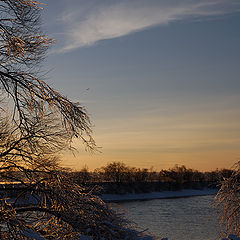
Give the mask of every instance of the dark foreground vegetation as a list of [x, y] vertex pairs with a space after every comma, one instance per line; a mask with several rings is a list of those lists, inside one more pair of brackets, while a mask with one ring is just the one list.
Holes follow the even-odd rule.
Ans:
[[[74, 183], [62, 167], [59, 160], [62, 152], [68, 150], [72, 150], [71, 144], [74, 138], [79, 138], [88, 150], [94, 151], [96, 146], [92, 137], [91, 124], [85, 108], [69, 99], [47, 84], [45, 72], [42, 67], [48, 48], [55, 41], [44, 34], [41, 29], [41, 10], [43, 6], [38, 1], [26, 0], [0, 0], [0, 177], [2, 184], [0, 204], [0, 239], [9, 240], [30, 240], [34, 239], [49, 240], [68, 240], [91, 239], [97, 240], [124, 239], [134, 240], [140, 238], [142, 234], [132, 229], [128, 221], [120, 214], [113, 210], [97, 196], [85, 191], [83, 187]], [[13, 182], [17, 189], [11, 189], [9, 182]]]
[[87, 165], [79, 171], [68, 173], [76, 184], [83, 186], [87, 189], [93, 189], [100, 191], [102, 193], [113, 194], [142, 193], [147, 193], [157, 191], [172, 191], [184, 189], [193, 189], [214, 188], [219, 188], [223, 179], [228, 178], [233, 174], [233, 170], [225, 169], [217, 170], [209, 172], [202, 172], [185, 167], [184, 165], [180, 166], [176, 165], [172, 168], [167, 170], [155, 171], [151, 168], [149, 169], [145, 168], [139, 169], [141, 168], [130, 167], [121, 162], [112, 162], [100, 168], [98, 168], [93, 171], [89, 171]]

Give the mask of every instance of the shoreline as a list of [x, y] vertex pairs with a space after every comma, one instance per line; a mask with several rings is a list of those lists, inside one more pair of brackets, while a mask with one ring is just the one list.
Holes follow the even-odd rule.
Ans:
[[218, 191], [218, 189], [214, 189], [206, 188], [201, 190], [187, 189], [176, 191], [170, 191], [154, 192], [148, 193], [130, 194], [126, 194], [122, 195], [118, 194], [104, 194], [100, 195], [100, 197], [103, 201], [108, 203], [115, 202], [121, 202], [138, 201], [142, 201], [158, 199], [167, 199], [182, 198], [193, 197], [211, 195], [216, 195]]

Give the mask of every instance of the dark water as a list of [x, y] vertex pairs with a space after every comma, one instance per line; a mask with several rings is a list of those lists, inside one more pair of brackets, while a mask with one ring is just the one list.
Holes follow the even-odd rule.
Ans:
[[142, 229], [146, 229], [157, 237], [166, 237], [170, 240], [214, 240], [219, 239], [217, 215], [213, 204], [214, 196], [202, 196], [198, 197], [169, 199], [162, 199], [146, 201], [138, 201], [121, 203], [121, 206], [128, 211], [127, 218], [135, 222]]

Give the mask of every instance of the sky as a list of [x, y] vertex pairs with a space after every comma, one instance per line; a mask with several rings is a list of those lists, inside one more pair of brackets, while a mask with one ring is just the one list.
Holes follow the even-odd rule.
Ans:
[[81, 143], [76, 140], [75, 145], [78, 151], [75, 155], [66, 152], [63, 158], [63, 165], [75, 169], [81, 169], [85, 164], [92, 170], [113, 161], [121, 161], [128, 165], [142, 168], [167, 169], [177, 164], [200, 170], [214, 170], [218, 168], [229, 168], [240, 159], [240, 43], [240, 1], [236, 0], [116, 0], [46, 0], [43, 12], [43, 29], [47, 34], [56, 39], [56, 43], [50, 50], [44, 65], [48, 73], [48, 83], [66, 96], [86, 107], [93, 125], [93, 136], [102, 153], [88, 154]]

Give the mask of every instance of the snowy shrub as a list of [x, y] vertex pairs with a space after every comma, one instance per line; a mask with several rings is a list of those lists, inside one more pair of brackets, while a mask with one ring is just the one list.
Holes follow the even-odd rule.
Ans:
[[219, 207], [220, 207], [221, 215], [220, 220], [221, 230], [224, 235], [233, 234], [240, 235], [240, 163], [236, 163], [236, 168], [231, 177], [227, 178], [223, 181], [220, 189], [216, 197], [216, 201]]

